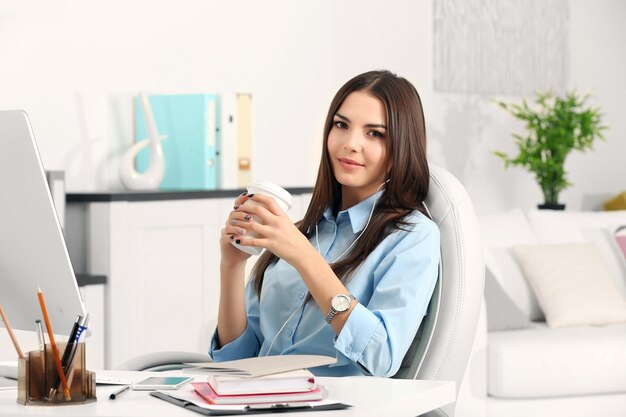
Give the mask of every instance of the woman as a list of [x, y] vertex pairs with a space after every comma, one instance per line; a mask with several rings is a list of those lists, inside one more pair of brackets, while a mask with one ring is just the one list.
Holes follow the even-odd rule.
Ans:
[[[429, 172], [426, 157], [425, 123], [419, 94], [410, 82], [387, 71], [372, 71], [357, 76], [345, 84], [334, 97], [325, 122], [322, 158], [311, 202], [303, 220], [295, 226], [271, 198], [261, 195], [243, 195], [238, 197], [221, 234], [221, 287], [217, 329], [209, 352], [216, 361], [258, 356], [292, 354], [317, 354], [337, 357], [337, 364], [311, 369], [315, 374], [333, 376], [358, 375], [392, 376], [396, 373], [425, 313], [436, 282], [439, 257], [439, 231], [428, 216], [423, 202], [428, 192]], [[250, 256], [230, 244], [234, 242], [267, 249], [257, 262], [247, 286], [244, 282], [245, 263]], [[251, 208], [242, 205], [248, 198], [260, 203]], [[253, 216], [260, 216], [263, 225], [250, 221]], [[257, 238], [246, 238], [248, 232], [256, 232]]]

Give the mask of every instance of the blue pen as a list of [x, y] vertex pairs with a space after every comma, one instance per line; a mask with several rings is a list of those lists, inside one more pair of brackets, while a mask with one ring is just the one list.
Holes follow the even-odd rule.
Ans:
[[75, 343], [79, 343], [79, 341], [80, 337], [85, 330], [87, 330], [88, 323], [89, 319], [89, 313], [87, 313], [85, 317], [79, 325], [75, 340]]
[[[82, 332], [81, 328], [84, 323], [85, 317], [78, 315], [70, 333], [63, 355], [61, 359], [61, 364], [64, 371], [66, 375], [69, 375], [69, 369], [71, 366], [76, 350], [78, 340]], [[53, 386], [54, 391], [53, 392], [57, 391], [60, 383], [60, 379], [58, 375]]]

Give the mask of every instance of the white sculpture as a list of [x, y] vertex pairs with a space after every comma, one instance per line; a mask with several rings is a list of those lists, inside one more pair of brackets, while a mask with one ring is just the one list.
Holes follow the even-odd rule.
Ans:
[[[159, 136], [149, 100], [143, 92], [140, 96], [144, 114], [144, 118], [148, 133], [148, 138], [140, 141], [131, 146], [123, 155], [120, 166], [120, 178], [122, 183], [126, 188], [136, 190], [152, 190], [158, 188], [164, 176], [165, 168], [165, 164], [162, 146], [160, 141], [166, 139], [166, 136]], [[142, 173], [137, 172], [134, 166], [134, 161], [137, 154], [146, 146], [150, 146], [150, 157], [148, 168]]]

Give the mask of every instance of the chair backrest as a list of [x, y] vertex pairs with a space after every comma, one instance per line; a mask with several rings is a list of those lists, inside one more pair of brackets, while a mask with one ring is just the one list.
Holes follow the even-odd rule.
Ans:
[[[483, 251], [479, 233], [479, 229], [473, 205], [463, 185], [450, 173], [439, 167], [431, 165], [429, 192], [425, 202], [433, 220], [439, 226], [441, 241], [441, 258], [438, 281], [426, 315], [414, 340], [403, 361], [402, 367], [394, 377], [406, 379], [451, 380], [456, 381], [457, 391], [462, 381], [476, 332], [483, 295], [484, 277]], [[454, 415], [455, 404], [443, 408], [447, 415]]]

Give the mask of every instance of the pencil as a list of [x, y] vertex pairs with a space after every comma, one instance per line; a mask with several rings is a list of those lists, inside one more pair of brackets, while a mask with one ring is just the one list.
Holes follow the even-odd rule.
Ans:
[[39, 302], [41, 307], [42, 313], [50, 341], [51, 346], [54, 360], [55, 362], [59, 377], [60, 377], [64, 392], [65, 397], [67, 401], [70, 401], [71, 399], [70, 393], [66, 378], [61, 362], [58, 349], [54, 337], [53, 332], [47, 310], [45, 303], [43, 294], [38, 285], [37, 287], [37, 291]]
[[0, 314], [11, 339], [12, 342], [17, 352], [20, 359], [24, 358], [23, 352], [22, 352], [16, 337], [15, 336], [1, 304], [0, 305]]

